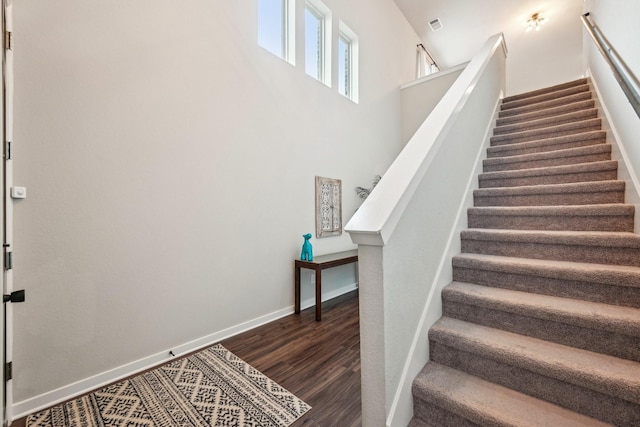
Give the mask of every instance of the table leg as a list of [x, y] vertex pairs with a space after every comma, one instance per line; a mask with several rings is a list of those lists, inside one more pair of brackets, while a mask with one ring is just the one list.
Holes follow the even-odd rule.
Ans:
[[316, 305], [315, 309], [316, 313], [316, 321], [321, 321], [322, 298], [321, 291], [321, 278], [322, 270], [318, 268], [315, 273], [316, 274], [315, 281], [315, 301]]
[[294, 284], [295, 302], [295, 313], [300, 313], [301, 305], [301, 285], [300, 281], [301, 277], [301, 271], [300, 266], [294, 265], [294, 272], [295, 280]]

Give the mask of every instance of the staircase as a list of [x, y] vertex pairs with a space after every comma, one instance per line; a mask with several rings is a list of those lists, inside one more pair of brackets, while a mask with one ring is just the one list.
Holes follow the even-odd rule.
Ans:
[[504, 99], [474, 198], [474, 207], [468, 211], [469, 228], [461, 233], [462, 253], [453, 258], [453, 282], [442, 291], [443, 315], [429, 331], [430, 361], [413, 382], [414, 414], [410, 427], [477, 426], [640, 426], [640, 236], [634, 234], [634, 206], [624, 204], [625, 182], [617, 180], [617, 162], [612, 160], [588, 81], [584, 79]]

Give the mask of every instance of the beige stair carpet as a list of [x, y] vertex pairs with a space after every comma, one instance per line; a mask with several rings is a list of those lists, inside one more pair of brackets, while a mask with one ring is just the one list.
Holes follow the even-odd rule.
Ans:
[[410, 427], [441, 426], [640, 426], [640, 236], [634, 233], [635, 206], [624, 203], [625, 182], [617, 179], [617, 171], [588, 80], [582, 79], [504, 99], [474, 196], [474, 207], [468, 210], [469, 228], [461, 233], [462, 253], [452, 258], [454, 281], [442, 291], [443, 317], [429, 330], [430, 360], [413, 382], [414, 414]]

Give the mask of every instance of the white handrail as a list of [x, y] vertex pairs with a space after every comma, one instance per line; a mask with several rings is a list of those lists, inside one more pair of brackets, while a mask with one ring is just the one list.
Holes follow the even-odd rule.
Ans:
[[378, 246], [382, 246], [388, 241], [400, 218], [433, 158], [442, 139], [452, 125], [452, 118], [464, 105], [495, 50], [502, 46], [506, 56], [507, 50], [503, 35], [498, 34], [491, 37], [481, 50], [468, 65], [451, 89], [438, 104], [416, 133], [420, 138], [412, 138], [384, 175], [384, 179], [375, 188], [345, 227], [345, 231], [349, 233], [354, 243]]
[[434, 297], [452, 278], [452, 266], [448, 259], [460, 250], [455, 237], [463, 227], [462, 212], [470, 204], [474, 177], [479, 173], [481, 153], [488, 143], [493, 121], [504, 90], [506, 50], [502, 34], [490, 38], [462, 72], [422, 124], [346, 227], [359, 250], [360, 317], [362, 390], [362, 425], [407, 426], [411, 417], [411, 382], [428, 359], [426, 332], [441, 314], [440, 298]]

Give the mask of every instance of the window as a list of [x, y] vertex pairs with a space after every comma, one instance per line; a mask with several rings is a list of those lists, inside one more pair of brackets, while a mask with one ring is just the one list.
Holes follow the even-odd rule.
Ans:
[[258, 0], [258, 44], [277, 56], [293, 64], [295, 55], [295, 38], [293, 33], [296, 29], [292, 18], [295, 16], [294, 9], [295, 0]]
[[339, 25], [338, 51], [338, 90], [340, 94], [356, 102], [358, 101], [357, 85], [358, 67], [358, 37], [347, 26], [340, 22]]
[[338, 70], [338, 87], [339, 93], [349, 98], [351, 94], [351, 42], [342, 35], [339, 36], [338, 49], [338, 61], [339, 65]]
[[307, 74], [324, 83], [329, 86], [331, 85], [330, 62], [331, 45], [330, 41], [331, 37], [331, 11], [318, 0], [307, 0], [305, 8], [305, 70]]

